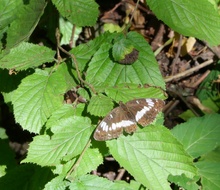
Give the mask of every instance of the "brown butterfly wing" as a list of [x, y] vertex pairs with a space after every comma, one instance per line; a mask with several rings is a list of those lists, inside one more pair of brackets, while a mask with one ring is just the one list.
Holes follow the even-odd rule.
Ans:
[[93, 135], [95, 140], [102, 141], [108, 140], [110, 139], [119, 137], [123, 132], [124, 128], [127, 133], [135, 132], [134, 131], [136, 130], [137, 126], [136, 121], [135, 122], [134, 118], [129, 118], [129, 114], [126, 113], [126, 110], [125, 110], [120, 106], [111, 111], [99, 124]]
[[128, 102], [125, 104], [120, 103], [120, 106], [112, 110], [99, 124], [94, 134], [94, 138], [99, 141], [109, 140], [110, 139], [119, 137], [123, 132], [124, 129], [127, 133], [129, 133], [134, 132], [137, 128], [137, 123], [138, 123], [143, 126], [150, 125], [148, 124], [152, 123], [157, 115], [162, 109], [164, 105], [164, 101], [160, 99], [157, 99], [149, 98], [147, 99], [138, 99], [132, 100]]
[[153, 122], [159, 112], [163, 110], [162, 109], [164, 106], [164, 101], [160, 99], [157, 99], [150, 98], [146, 99], [138, 99], [132, 100], [128, 102], [125, 104], [126, 106], [129, 110], [135, 117], [136, 122], [143, 126], [149, 125], [149, 124]]

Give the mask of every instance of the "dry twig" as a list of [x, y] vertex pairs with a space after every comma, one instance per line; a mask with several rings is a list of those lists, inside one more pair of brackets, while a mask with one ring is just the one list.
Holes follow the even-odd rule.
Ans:
[[194, 67], [183, 72], [176, 74], [178, 75], [171, 76], [167, 78], [164, 79], [165, 82], [169, 82], [173, 80], [179, 80], [190, 75], [194, 72], [209, 65], [213, 63], [213, 62], [212, 58], [211, 60], [206, 61], [197, 66]]

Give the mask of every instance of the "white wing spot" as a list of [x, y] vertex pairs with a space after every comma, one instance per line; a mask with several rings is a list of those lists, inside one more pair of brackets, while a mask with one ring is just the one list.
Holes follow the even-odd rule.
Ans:
[[107, 133], [108, 129], [108, 126], [106, 122], [102, 121], [100, 124], [100, 125], [104, 132], [105, 130]]
[[141, 119], [144, 115], [145, 113], [146, 115], [146, 111], [147, 112], [152, 108], [150, 107], [151, 108], [144, 106], [145, 107], [141, 110], [137, 112], [135, 117], [136, 121], [140, 121], [138, 120]]
[[154, 106], [154, 102], [150, 99], [146, 99], [146, 103], [147, 102], [149, 107], [153, 107]]
[[113, 115], [112, 114], [108, 115], [112, 118], [113, 118]]
[[116, 124], [114, 122], [112, 125], [112, 129], [115, 130], [116, 130]]
[[128, 120], [122, 120], [121, 122], [115, 123], [112, 124], [112, 130], [116, 130], [116, 128], [120, 128], [129, 126], [135, 124], [135, 122]]
[[137, 99], [136, 102], [137, 104], [141, 104], [140, 103]]
[[127, 120], [123, 120], [119, 123], [119, 127], [125, 127], [135, 124], [133, 121]]

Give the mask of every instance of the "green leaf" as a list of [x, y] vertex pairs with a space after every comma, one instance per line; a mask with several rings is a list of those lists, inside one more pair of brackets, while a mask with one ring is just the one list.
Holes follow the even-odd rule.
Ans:
[[131, 53], [134, 47], [133, 46], [130, 41], [125, 38], [124, 39], [124, 35], [121, 39], [117, 39], [119, 40], [115, 42], [112, 49], [112, 54], [116, 62], [117, 61], [124, 59], [126, 54], [127, 54]]
[[21, 1], [13, 0], [3, 0], [1, 1], [0, 12], [0, 24], [1, 22], [0, 29], [0, 36], [2, 35], [6, 28], [8, 28], [9, 24], [13, 22], [14, 19], [15, 21], [16, 15], [19, 9], [22, 4], [22, 2]]
[[65, 84], [66, 88], [66, 91], [71, 89], [76, 86], [77, 83], [78, 85], [78, 80], [76, 79], [77, 77], [76, 78], [77, 74], [75, 70], [74, 70], [70, 64], [62, 63], [62, 64], [58, 66], [59, 72], [61, 73], [62, 71], [62, 78], [64, 78], [66, 85]]
[[4, 176], [5, 175], [7, 170], [7, 166], [2, 164], [1, 166], [0, 164], [0, 177]]
[[77, 159], [77, 157], [75, 157], [69, 161], [66, 161], [68, 162], [63, 161], [59, 164], [56, 164], [55, 169], [53, 166], [53, 173], [56, 174], [61, 175], [65, 175], [64, 177], [65, 179], [68, 172], [69, 172], [75, 163]]
[[218, 148], [211, 152], [206, 155], [202, 156], [200, 160], [196, 163], [195, 164], [198, 169], [199, 173], [200, 177], [201, 175], [201, 180], [202, 186], [204, 190], [209, 189], [220, 189], [220, 177], [219, 179], [220, 173], [220, 149], [218, 146]]
[[200, 189], [199, 184], [198, 186], [197, 181], [200, 179], [197, 179], [193, 180], [188, 178], [183, 174], [180, 176], [169, 176], [168, 180], [173, 183], [177, 184], [179, 186], [184, 188], [185, 189], [196, 190]]
[[0, 140], [3, 139], [1, 140], [8, 139], [8, 137], [6, 133], [6, 129], [1, 127], [0, 130]]
[[118, 183], [116, 182], [114, 183], [104, 178], [99, 177], [94, 175], [85, 175], [83, 176], [82, 176], [78, 179], [73, 181], [70, 185], [70, 189], [77, 189], [96, 190], [116, 190], [121, 189], [132, 190], [132, 188], [130, 188], [130, 185], [126, 183]]
[[81, 87], [77, 89], [77, 93], [84, 99], [86, 100], [90, 99], [90, 95], [88, 94], [88, 90], [87, 92], [85, 88], [81, 88]]
[[198, 117], [189, 119], [188, 122], [178, 125], [174, 128], [173, 127], [172, 132], [177, 139], [182, 143], [185, 149], [189, 154], [195, 158], [196, 158], [212, 150], [217, 146], [220, 144], [220, 140], [219, 136], [220, 132], [220, 115], [218, 114], [212, 114], [202, 117]]
[[92, 40], [85, 44], [81, 44], [78, 46], [74, 48], [69, 52], [73, 54], [74, 54], [78, 63], [79, 69], [82, 71], [85, 67], [91, 58], [94, 54], [100, 47], [104, 42], [110, 42], [115, 35], [116, 34], [112, 34], [107, 32], [97, 37], [93, 40]]
[[167, 0], [159, 1], [149, 0], [147, 2], [150, 8], [155, 14], [157, 18], [161, 20], [174, 30], [182, 34], [188, 36], [192, 36], [204, 40], [208, 41], [212, 45], [218, 45], [220, 42], [220, 16], [217, 9], [213, 5], [210, 1], [204, 0], [197, 1], [179, 0], [171, 1], [173, 0]]
[[46, 127], [47, 129], [53, 127], [59, 120], [66, 119], [74, 115], [75, 115], [75, 110], [72, 105], [68, 104], [63, 104], [60, 108], [53, 112], [51, 116], [48, 120], [46, 124]]
[[71, 44], [71, 47], [75, 47], [75, 43], [76, 42], [79, 37], [79, 35], [82, 31], [82, 27], [78, 27], [76, 26], [74, 31], [74, 35], [72, 39], [72, 30], [74, 26], [73, 25], [73, 24], [61, 17], [59, 19], [59, 26], [60, 32], [62, 35], [62, 36], [61, 40], [60, 45], [64, 45], [68, 44], [68, 45], [72, 42], [70, 41], [71, 39], [74, 43], [74, 44]]
[[21, 165], [12, 170], [8, 171], [6, 175], [0, 178], [0, 184], [1, 190], [5, 190], [24, 189], [30, 189], [32, 190], [43, 189], [45, 184], [54, 177], [54, 176], [50, 169], [48, 168], [43, 168], [39, 166], [32, 164], [24, 164], [26, 165]]
[[103, 161], [103, 157], [100, 153], [98, 149], [94, 149], [88, 148], [90, 149], [87, 149], [81, 160], [79, 165], [73, 173], [74, 176], [78, 176], [79, 177], [88, 173], [97, 168]]
[[199, 99], [203, 101], [209, 98], [215, 98], [216, 100], [216, 96], [219, 96], [218, 85], [218, 83], [213, 82], [217, 80], [218, 80], [220, 75], [220, 62], [219, 60], [216, 66], [203, 81], [200, 85], [200, 87], [196, 92], [196, 97], [197, 95]]
[[122, 32], [123, 30], [118, 24], [110, 23], [105, 23], [103, 27], [104, 31], [108, 31], [112, 33], [115, 32]]
[[66, 84], [63, 78], [62, 71], [61, 73], [59, 69], [51, 75], [46, 71], [38, 70], [33, 74], [23, 79], [21, 83], [18, 88], [13, 95], [12, 101], [14, 108], [15, 121], [21, 124], [22, 128], [35, 133], [39, 133], [43, 125], [49, 117], [53, 111], [59, 108], [62, 104], [63, 98], [62, 94], [64, 93], [66, 88], [65, 86]]
[[89, 111], [92, 115], [99, 116], [105, 116], [112, 108], [113, 110], [113, 104], [112, 99], [106, 96], [100, 95], [98, 96], [92, 96], [92, 97], [88, 106], [88, 113]]
[[107, 145], [109, 148], [110, 152], [113, 156], [136, 180], [144, 185], [148, 188], [153, 189], [170, 189], [169, 183], [167, 181], [169, 174], [176, 175], [180, 175], [184, 172], [187, 177], [192, 178], [196, 173], [196, 169], [193, 165], [193, 161], [191, 157], [186, 153], [182, 146], [174, 137], [169, 130], [164, 127], [158, 127], [149, 126], [137, 131], [137, 132], [130, 136], [122, 136], [116, 140], [106, 141]]
[[68, 187], [70, 184], [70, 182], [66, 180], [63, 179], [67, 176], [63, 175], [60, 175], [54, 178], [49, 182], [46, 184], [44, 190], [64, 190], [68, 189]]
[[146, 190], [146, 187], [145, 187], [140, 183], [134, 180], [130, 180], [129, 184], [130, 182], [130, 186], [132, 189], [145, 190]]
[[27, 40], [30, 36], [35, 28], [41, 17], [47, 4], [44, 0], [31, 0], [27, 2], [29, 3], [24, 3], [24, 0], [23, 2], [23, 6], [18, 6], [18, 11], [16, 15], [16, 19], [12, 22], [8, 30], [7, 37], [7, 49], [9, 49], [16, 46], [20, 43]]
[[90, 119], [81, 117], [75, 116], [73, 117], [65, 118], [58, 121], [54, 125], [51, 129], [54, 134], [51, 138], [47, 135], [43, 135], [34, 137], [34, 140], [30, 144], [28, 151], [28, 156], [21, 162], [31, 162], [36, 163], [42, 166], [50, 166], [58, 164], [64, 159], [64, 156], [74, 157], [81, 153], [89, 139], [93, 129], [90, 124]]
[[62, 15], [66, 18], [73, 24], [77, 25], [78, 26], [93, 26], [96, 22], [98, 15], [99, 11], [98, 10], [98, 4], [93, 0], [76, 0], [72, 1], [68, 0], [52, 0], [52, 1]]
[[207, 152], [209, 153], [203, 155], [199, 158], [199, 162], [202, 161], [216, 162], [220, 162], [220, 146], [217, 147], [217, 148], [210, 152]]
[[121, 84], [114, 87], [108, 87], [104, 90], [106, 94], [117, 102], [122, 101], [126, 102], [133, 99], [142, 98], [157, 98], [164, 99], [165, 97], [166, 96], [162, 96], [162, 91], [160, 88], [148, 87], [142, 87], [138, 85], [134, 84]]
[[136, 60], [134, 64], [128, 65], [122, 65], [117, 63], [113, 61], [110, 54], [112, 45], [108, 43], [104, 43], [100, 46], [99, 50], [95, 53], [89, 65], [86, 77], [86, 81], [94, 85], [114, 86], [122, 83], [147, 84], [157, 86], [164, 88], [165, 84], [161, 75], [159, 68], [152, 51], [149, 45], [142, 36], [135, 32], [130, 32], [127, 36], [127, 40], [132, 43], [132, 44], [139, 52], [138, 60]]
[[47, 62], [51, 62], [54, 60], [54, 56], [56, 52], [44, 46], [35, 45], [30, 43], [23, 42], [18, 46], [14, 48], [10, 51], [10, 53], [3, 57], [0, 61], [0, 67], [3, 68], [19, 70], [25, 70], [23, 69], [33, 68], [42, 65], [42, 64]]
[[189, 108], [188, 110], [187, 110], [179, 115], [180, 118], [186, 121], [191, 118], [196, 116], [195, 115]]
[[199, 170], [199, 174], [201, 175], [201, 181], [204, 190], [207, 189], [220, 189], [220, 182], [219, 178], [220, 172], [219, 174], [220, 169], [219, 164], [220, 166], [220, 163], [206, 162], [202, 162], [204, 163], [197, 163], [196, 166]]
[[208, 108], [214, 113], [218, 113], [220, 108], [220, 97], [218, 96], [210, 98], [209, 98], [203, 101], [202, 102], [203, 105]]

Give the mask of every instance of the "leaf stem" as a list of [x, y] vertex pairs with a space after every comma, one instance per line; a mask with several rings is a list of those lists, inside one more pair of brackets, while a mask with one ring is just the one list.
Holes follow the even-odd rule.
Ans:
[[66, 177], [66, 179], [68, 179], [72, 173], [79, 165], [79, 164], [81, 161], [83, 157], [83, 156], [90, 145], [91, 141], [91, 139], [89, 139], [89, 140], [85, 146], [83, 150], [78, 159], [72, 167], [68, 173]]
[[[75, 66], [76, 70], [79, 80], [90, 88], [94, 94], [98, 94], [97, 93], [93, 86], [89, 83], [84, 80], [83, 79], [81, 76], [80, 71], [78, 65], [78, 63], [75, 56], [67, 51], [63, 48], [60, 46], [59, 40], [57, 40], [57, 45], [60, 50], [71, 57], [73, 59]], [[58, 27], [56, 31], [56, 36], [61, 36], [59, 35], [60, 33]]]

